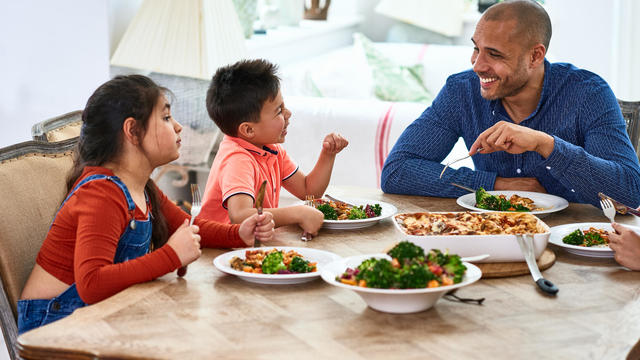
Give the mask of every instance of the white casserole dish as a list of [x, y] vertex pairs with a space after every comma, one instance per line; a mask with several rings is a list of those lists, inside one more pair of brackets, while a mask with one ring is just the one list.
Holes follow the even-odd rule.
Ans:
[[[489, 257], [478, 262], [521, 262], [525, 260], [517, 241], [515, 235], [508, 234], [486, 235], [412, 235], [408, 233], [402, 222], [399, 218], [423, 213], [401, 213], [395, 215], [393, 218], [396, 228], [404, 235], [405, 239], [423, 248], [427, 251], [431, 249], [438, 249], [464, 257], [469, 257], [488, 253]], [[534, 215], [530, 214], [525, 214], [534, 218], [536, 222], [536, 227], [539, 232], [528, 236], [533, 236], [534, 255], [537, 260], [547, 246], [550, 235], [550, 227]], [[430, 212], [433, 214], [461, 214], [456, 212]], [[513, 215], [522, 213], [504, 212], [499, 214]], [[480, 212], [471, 212], [472, 215]], [[429, 214], [428, 211], [423, 214]]]

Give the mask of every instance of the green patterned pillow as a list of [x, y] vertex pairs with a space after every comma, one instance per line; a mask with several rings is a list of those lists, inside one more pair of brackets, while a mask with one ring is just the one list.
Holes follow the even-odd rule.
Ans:
[[417, 64], [410, 66], [403, 66], [395, 63], [383, 55], [380, 51], [376, 49], [373, 43], [361, 33], [356, 33], [354, 36], [354, 45], [362, 49], [372, 73], [376, 97], [382, 100], [391, 101], [404, 101], [430, 103], [433, 99], [433, 97], [423, 84], [422, 76], [423, 70], [422, 64]]

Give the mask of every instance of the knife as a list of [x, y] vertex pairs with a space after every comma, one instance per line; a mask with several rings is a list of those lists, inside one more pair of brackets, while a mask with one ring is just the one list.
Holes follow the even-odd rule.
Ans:
[[[263, 213], [263, 203], [267, 182], [267, 180], [264, 180], [261, 185], [257, 194], [256, 199], [255, 205], [257, 210], [257, 214], [260, 215]], [[261, 245], [260, 241], [256, 238], [254, 238], [254, 247], [260, 247]]]
[[628, 206], [600, 192], [598, 195], [601, 199], [608, 199], [613, 203], [615, 208], [617, 212], [624, 215], [625, 214], [629, 213], [634, 215], [640, 217], [640, 211], [634, 208]]
[[542, 277], [542, 275], [537, 265], [533, 250], [533, 235], [527, 234], [516, 234], [516, 238], [531, 274], [538, 287], [544, 292], [550, 295], [556, 295], [559, 290], [552, 282]]

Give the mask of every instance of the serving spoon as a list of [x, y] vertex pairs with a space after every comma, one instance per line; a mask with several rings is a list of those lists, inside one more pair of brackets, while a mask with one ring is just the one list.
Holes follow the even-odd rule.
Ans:
[[480, 255], [468, 257], [463, 257], [462, 256], [461, 261], [466, 262], [478, 262], [488, 258], [491, 255], [487, 254], [482, 254]]

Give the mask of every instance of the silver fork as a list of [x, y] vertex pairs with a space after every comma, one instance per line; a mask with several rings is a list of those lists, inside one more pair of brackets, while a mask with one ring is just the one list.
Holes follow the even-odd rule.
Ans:
[[442, 177], [447, 168], [451, 165], [457, 162], [461, 161], [470, 157], [473, 155], [478, 154], [481, 150], [482, 152], [483, 148], [479, 148], [474, 154], [469, 154], [461, 158], [451, 161], [445, 165], [439, 177], [439, 178], [443, 178]]
[[[199, 214], [201, 210], [201, 198], [198, 186], [197, 184], [191, 184], [190, 186], [192, 198], [191, 210], [190, 211], [191, 217], [189, 225], [193, 225], [195, 219]], [[187, 272], [187, 266], [179, 268], [177, 274], [181, 277], [185, 276]]]
[[[314, 195], [306, 195], [304, 205], [314, 207]], [[301, 239], [303, 241], [309, 241], [313, 239], [313, 236], [309, 233], [305, 231], [302, 232]]]
[[612, 202], [608, 199], [603, 199], [600, 201], [600, 205], [602, 209], [605, 216], [609, 219], [611, 223], [613, 223], [615, 218], [616, 210]]

